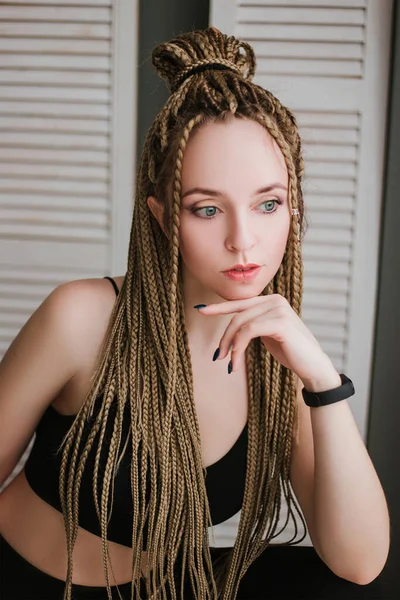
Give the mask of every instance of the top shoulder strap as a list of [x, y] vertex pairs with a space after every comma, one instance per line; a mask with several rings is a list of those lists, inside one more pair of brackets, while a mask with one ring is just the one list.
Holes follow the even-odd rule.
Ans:
[[113, 278], [109, 277], [110, 276], [105, 276], [104, 278], [109, 280], [112, 284], [113, 286], [117, 296], [118, 296], [119, 292], [118, 286], [116, 284]]

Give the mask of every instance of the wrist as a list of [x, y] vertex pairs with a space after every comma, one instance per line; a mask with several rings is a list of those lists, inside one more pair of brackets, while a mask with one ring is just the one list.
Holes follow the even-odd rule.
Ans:
[[334, 369], [331, 373], [322, 375], [318, 379], [306, 380], [302, 380], [302, 382], [306, 391], [314, 393], [324, 392], [330, 390], [335, 389], [341, 386], [342, 382], [339, 373]]

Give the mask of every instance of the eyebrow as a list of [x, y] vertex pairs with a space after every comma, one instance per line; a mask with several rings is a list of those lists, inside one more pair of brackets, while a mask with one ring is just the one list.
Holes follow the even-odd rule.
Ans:
[[[187, 191], [182, 195], [182, 199], [188, 196], [196, 193], [210, 196], [217, 197], [223, 196], [223, 193], [217, 190], [208, 189], [199, 187], [195, 187]], [[280, 183], [274, 183], [267, 186], [265, 186], [256, 191], [254, 195], [258, 195], [260, 194], [269, 192], [277, 188], [287, 191], [287, 187]]]

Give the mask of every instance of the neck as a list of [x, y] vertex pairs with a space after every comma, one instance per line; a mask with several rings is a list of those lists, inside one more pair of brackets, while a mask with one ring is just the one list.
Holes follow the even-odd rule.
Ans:
[[219, 345], [221, 338], [232, 318], [232, 314], [226, 315], [205, 316], [200, 314], [197, 310], [192, 307], [198, 304], [211, 304], [223, 302], [224, 298], [205, 288], [186, 271], [184, 269], [182, 278], [183, 284], [184, 310], [185, 314], [185, 322], [191, 344], [195, 345], [198, 349], [213, 353]]

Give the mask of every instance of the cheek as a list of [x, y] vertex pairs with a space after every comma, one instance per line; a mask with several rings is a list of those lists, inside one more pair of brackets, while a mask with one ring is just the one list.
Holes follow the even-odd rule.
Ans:
[[266, 221], [266, 223], [258, 222], [258, 239], [265, 245], [269, 246], [271, 250], [279, 247], [285, 246], [288, 238], [290, 226], [290, 222], [289, 215], [281, 213], [270, 217], [263, 217]]
[[204, 227], [198, 226], [193, 222], [188, 223], [183, 220], [183, 223], [181, 220], [180, 235], [180, 252], [183, 259], [187, 266], [201, 264], [208, 260], [210, 256], [210, 248], [213, 244], [212, 237], [209, 228], [206, 232]]
[[289, 219], [285, 219], [278, 222], [278, 219], [268, 230], [268, 235], [263, 237], [263, 253], [267, 258], [269, 264], [277, 269], [282, 261], [288, 244], [288, 240], [290, 233], [290, 224]]
[[290, 229], [289, 227], [289, 223], [283, 223], [282, 225], [277, 227], [275, 231], [275, 242], [274, 246], [278, 252], [284, 252], [287, 245], [289, 234]]

